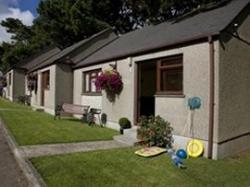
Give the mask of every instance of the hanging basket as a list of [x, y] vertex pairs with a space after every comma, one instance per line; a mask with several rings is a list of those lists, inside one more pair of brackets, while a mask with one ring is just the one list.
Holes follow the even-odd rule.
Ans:
[[120, 94], [123, 88], [123, 84], [121, 75], [116, 70], [112, 69], [113, 70], [106, 70], [101, 73], [97, 78], [95, 82], [96, 88], [99, 90], [105, 90], [107, 94], [108, 99], [113, 102], [114, 101], [116, 96]]

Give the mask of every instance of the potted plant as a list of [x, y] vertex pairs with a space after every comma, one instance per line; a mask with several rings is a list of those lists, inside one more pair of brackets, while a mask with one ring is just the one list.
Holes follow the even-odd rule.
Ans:
[[106, 113], [102, 113], [101, 116], [101, 121], [102, 125], [106, 125], [107, 121], [107, 114]]
[[124, 117], [119, 119], [120, 130], [120, 134], [123, 134], [125, 128], [126, 129], [131, 128], [131, 122], [127, 119], [129, 118]]
[[28, 77], [28, 88], [31, 93], [34, 89], [35, 93], [36, 93], [37, 89], [37, 75], [30, 74]]
[[97, 78], [95, 82], [96, 88], [100, 90], [105, 90], [107, 94], [108, 99], [112, 102], [116, 101], [115, 100], [116, 95], [119, 95], [121, 92], [123, 88], [123, 84], [121, 75], [119, 73], [117, 70], [111, 69], [113, 70], [104, 70]]

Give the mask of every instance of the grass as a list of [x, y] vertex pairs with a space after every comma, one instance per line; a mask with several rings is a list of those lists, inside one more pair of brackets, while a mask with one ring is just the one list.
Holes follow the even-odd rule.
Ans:
[[187, 186], [193, 187], [206, 186], [226, 186], [230, 187], [243, 186], [249, 186], [250, 182], [250, 154], [239, 158], [233, 158], [215, 161], [202, 158], [196, 159], [189, 159], [185, 161], [187, 169], [183, 170], [176, 168], [172, 163], [169, 157], [164, 154], [157, 157], [149, 158], [144, 158], [134, 155], [134, 149], [114, 149], [112, 150], [100, 151], [85, 153], [77, 153], [60, 156], [44, 157], [31, 159], [31, 161], [48, 185], [50, 187], [58, 186], [63, 187], [69, 186], [80, 187], [100, 187], [146, 187]]
[[13, 102], [11, 102], [2, 98], [0, 98], [0, 109], [18, 109], [31, 110], [31, 107], [29, 107], [25, 105], [20, 104]]
[[53, 116], [50, 115], [43, 112], [37, 112], [33, 111], [28, 107], [6, 101], [7, 100], [0, 99], [0, 109], [12, 109], [10, 110], [0, 110], [0, 116], [8, 128], [12, 133], [14, 137], [19, 145], [33, 145], [40, 144], [63, 143], [78, 142], [87, 141], [110, 140], [112, 139], [114, 135], [117, 135], [117, 131], [110, 129], [106, 128], [102, 128], [98, 126], [91, 127], [86, 124], [81, 123], [80, 120], [71, 118], [72, 119], [68, 119], [54, 120]]

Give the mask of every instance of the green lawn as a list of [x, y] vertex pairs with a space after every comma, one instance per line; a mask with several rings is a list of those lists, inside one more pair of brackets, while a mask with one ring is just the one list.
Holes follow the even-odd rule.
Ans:
[[145, 187], [188, 186], [192, 187], [201, 186], [208, 186], [215, 187], [230, 186], [234, 187], [239, 186], [250, 186], [250, 154], [240, 158], [233, 158], [215, 161], [202, 158], [196, 159], [190, 159], [185, 161], [187, 169], [183, 170], [176, 168], [172, 163], [169, 157], [165, 154], [157, 157], [149, 158], [144, 158], [134, 155], [134, 149], [115, 149], [113, 150], [100, 151], [85, 153], [78, 153], [60, 156], [35, 158], [31, 160], [33, 164], [48, 185], [50, 187], [60, 186], [61, 187], [71, 186], [78, 187], [82, 186], [91, 187]]
[[[9, 102], [2, 99], [0, 99], [0, 116], [7, 126], [12, 133], [16, 140], [19, 145], [32, 145], [39, 144], [62, 143], [76, 142], [87, 141], [110, 140], [115, 136], [113, 135], [117, 135], [117, 131], [110, 129], [106, 128], [102, 128], [98, 126], [91, 127], [86, 124], [81, 123], [79, 119], [68, 119], [54, 120], [53, 116], [42, 112], [36, 112], [29, 109], [31, 108]], [[8, 109], [12, 110], [3, 110], [3, 108]]]
[[0, 99], [0, 110], [3, 109], [20, 109], [31, 110], [31, 107], [29, 107], [25, 105], [20, 104], [8, 101], [8, 100], [1, 98]]

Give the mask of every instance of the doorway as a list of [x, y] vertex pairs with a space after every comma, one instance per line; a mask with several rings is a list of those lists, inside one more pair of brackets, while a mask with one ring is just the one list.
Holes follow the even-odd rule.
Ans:
[[48, 70], [49, 71], [42, 72], [41, 83], [41, 106], [44, 106], [45, 100], [45, 90], [49, 90], [50, 84], [50, 71]]
[[140, 62], [136, 65], [138, 65], [138, 77], [137, 81], [138, 85], [137, 98], [137, 122], [139, 118], [141, 116], [147, 116], [147, 117], [156, 115], [155, 114], [155, 103], [156, 83], [156, 62], [155, 60], [153, 61], [148, 61]]

